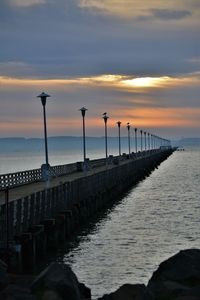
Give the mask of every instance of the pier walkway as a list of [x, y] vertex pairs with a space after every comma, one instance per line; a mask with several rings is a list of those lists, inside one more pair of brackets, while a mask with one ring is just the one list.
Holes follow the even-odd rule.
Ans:
[[[15, 249], [20, 256], [20, 266], [23, 259], [25, 265], [30, 263], [34, 264], [39, 256], [50, 248], [56, 246], [58, 239], [62, 241], [74, 232], [77, 227], [86, 222], [96, 213], [107, 206], [109, 203], [113, 203], [119, 199], [120, 195], [150, 174], [159, 164], [170, 156], [175, 149], [169, 148], [148, 151], [136, 154], [126, 155], [118, 157], [109, 157], [107, 162], [103, 159], [88, 162], [88, 168], [87, 172], [82, 170], [82, 163], [70, 164], [70, 171], [66, 174], [62, 174], [51, 179], [49, 186], [39, 178], [34, 181], [30, 177], [30, 183], [28, 179], [16, 180], [19, 174], [2, 175], [0, 198], [0, 249], [5, 249], [7, 254], [9, 249]], [[6, 179], [9, 186], [5, 185]], [[66, 164], [65, 169], [69, 169]], [[13, 178], [12, 182], [9, 178]]]
[[[13, 201], [18, 199], [23, 198], [31, 194], [47, 189], [55, 187], [65, 182], [71, 182], [79, 178], [82, 178], [86, 176], [90, 176], [100, 172], [114, 168], [118, 167], [117, 166], [130, 163], [130, 160], [138, 160], [148, 156], [152, 155], [152, 151], [145, 151], [137, 156], [132, 154], [129, 160], [128, 154], [120, 157], [118, 156], [108, 158], [107, 165], [105, 159], [99, 159], [89, 162], [89, 166], [87, 171], [83, 172], [84, 171], [77, 170], [77, 163], [72, 164], [76, 167], [72, 171], [66, 174], [56, 176], [52, 176], [48, 184], [44, 181], [40, 180], [39, 182], [38, 180], [20, 184], [11, 186], [9, 189], [9, 201]], [[0, 190], [0, 205], [5, 203], [5, 192], [6, 186]], [[17, 173], [22, 173], [21, 171]], [[1, 175], [4, 176], [6, 175]]]

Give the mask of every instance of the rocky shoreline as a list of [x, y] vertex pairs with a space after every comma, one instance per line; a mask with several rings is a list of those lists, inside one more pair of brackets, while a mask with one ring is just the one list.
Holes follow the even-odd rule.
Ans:
[[[141, 284], [124, 284], [116, 291], [110, 294], [107, 294], [97, 300], [200, 300], [200, 249], [188, 249], [181, 251], [167, 260], [161, 263], [157, 270], [154, 272], [147, 285]], [[87, 300], [91, 299], [91, 290], [82, 283], [81, 284], [69, 266], [56, 263], [52, 263], [36, 277], [21, 275], [15, 275], [7, 273], [7, 266], [4, 262], [0, 261], [0, 299], [3, 300]]]

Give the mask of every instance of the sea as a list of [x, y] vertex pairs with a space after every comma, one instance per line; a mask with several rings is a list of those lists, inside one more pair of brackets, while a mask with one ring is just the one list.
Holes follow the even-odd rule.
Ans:
[[[142, 283], [146, 284], [161, 262], [183, 249], [190, 248], [200, 248], [200, 145], [185, 144], [184, 151], [176, 151], [146, 178], [128, 191], [118, 199], [114, 205], [101, 214], [86, 227], [74, 238], [65, 245], [58, 249], [57, 255], [50, 259], [70, 265], [80, 281], [91, 287], [93, 299], [114, 291], [125, 283]], [[27, 169], [38, 168], [44, 161], [43, 141], [33, 140], [28, 147], [25, 141], [12, 142], [12, 148], [5, 146], [0, 148], [0, 173], [7, 173]], [[82, 159], [81, 139], [77, 142], [69, 147], [64, 147], [66, 140], [57, 143], [50, 142], [49, 152], [51, 164], [64, 164]], [[88, 157], [93, 158], [102, 157], [104, 153], [104, 138], [89, 143]], [[110, 143], [110, 154], [118, 154], [117, 138], [115, 142]], [[127, 142], [124, 138], [123, 151], [127, 151]]]

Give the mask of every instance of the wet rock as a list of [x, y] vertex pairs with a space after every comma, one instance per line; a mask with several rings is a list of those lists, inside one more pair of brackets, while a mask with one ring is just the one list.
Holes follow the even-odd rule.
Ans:
[[155, 294], [156, 299], [161, 300], [169, 299], [176, 300], [182, 299], [190, 297], [191, 299], [195, 297], [200, 300], [200, 250], [196, 249], [190, 249], [181, 251], [167, 260], [161, 263], [157, 271], [154, 272], [153, 275], [148, 284], [148, 288]]
[[43, 297], [43, 299], [47, 299], [47, 293], [51, 294], [51, 297], [55, 297], [56, 300], [60, 299], [65, 300], [65, 299], [69, 300], [80, 300], [85, 299], [83, 294], [86, 288], [86, 286], [84, 290], [82, 285], [80, 289], [80, 284], [76, 276], [73, 272], [70, 267], [56, 263], [51, 263], [44, 271], [40, 273], [38, 277], [34, 280], [31, 286], [31, 290], [35, 295], [39, 295]]
[[125, 284], [122, 286], [116, 291], [110, 294], [106, 295], [105, 295], [101, 298], [98, 299], [100, 300], [154, 300], [154, 298], [150, 291], [148, 290], [144, 284], [133, 284], [135, 285], [129, 284]]

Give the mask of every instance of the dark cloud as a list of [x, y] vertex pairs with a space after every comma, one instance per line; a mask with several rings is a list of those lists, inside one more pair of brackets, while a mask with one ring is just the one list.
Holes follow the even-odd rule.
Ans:
[[187, 17], [192, 15], [192, 13], [190, 11], [186, 10], [178, 10], [160, 9], [152, 9], [151, 12], [153, 17], [162, 20], [178, 20], [183, 19]]
[[[0, 38], [1, 42], [0, 69], [1, 75], [18, 76], [32, 76], [43, 77], [84, 76], [96, 74], [108, 73], [144, 75], [168, 75], [198, 71], [199, 66], [188, 61], [193, 57], [199, 57], [200, 42], [199, 37], [199, 28], [181, 27], [168, 28], [161, 26], [148, 26], [148, 20], [144, 23], [133, 20], [132, 22], [91, 13], [90, 10], [79, 8], [77, 0], [51, 0], [44, 4], [25, 7], [17, 7], [8, 5], [8, 1], [2, 0], [1, 13], [5, 18], [0, 18]], [[184, 18], [192, 14], [189, 10], [151, 9], [151, 19], [173, 20]]]

